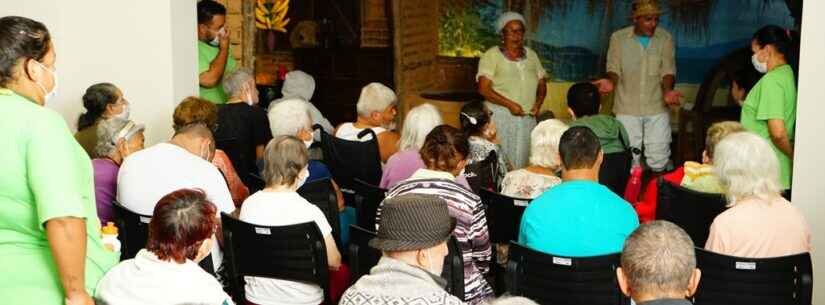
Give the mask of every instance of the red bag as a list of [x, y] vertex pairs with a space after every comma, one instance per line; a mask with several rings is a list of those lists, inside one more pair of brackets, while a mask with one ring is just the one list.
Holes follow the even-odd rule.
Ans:
[[624, 195], [624, 199], [632, 204], [638, 201], [642, 186], [642, 170], [641, 166], [635, 166], [631, 171], [631, 175], [628, 180]]

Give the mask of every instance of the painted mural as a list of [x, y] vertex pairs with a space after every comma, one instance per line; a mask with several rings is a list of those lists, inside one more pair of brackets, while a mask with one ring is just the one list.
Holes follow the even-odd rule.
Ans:
[[[504, 11], [510, 10], [522, 13], [528, 20], [528, 45], [538, 53], [545, 67], [556, 81], [579, 81], [596, 77], [603, 73], [608, 41], [611, 33], [630, 24], [630, 0], [441, 0], [441, 27], [439, 35], [439, 50], [441, 56], [464, 57], [478, 57], [488, 48], [498, 44], [500, 37], [495, 33], [494, 24], [497, 16]], [[784, 0], [660, 0], [660, 6], [665, 13], [660, 20], [660, 27], [672, 33], [676, 43], [677, 77], [680, 83], [700, 84], [706, 74], [721, 57], [737, 48], [749, 46], [751, 37], [756, 30], [764, 25], [773, 24], [788, 28], [794, 27], [794, 21]]]

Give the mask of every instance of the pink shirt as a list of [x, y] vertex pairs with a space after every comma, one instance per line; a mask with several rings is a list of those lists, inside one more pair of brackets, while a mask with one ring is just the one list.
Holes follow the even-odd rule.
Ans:
[[710, 233], [705, 248], [710, 251], [731, 256], [754, 258], [766, 258], [783, 256], [801, 253], [810, 251], [810, 229], [803, 215], [798, 209], [785, 199], [777, 196], [769, 201], [757, 198], [750, 198], [741, 201], [731, 208], [716, 217], [710, 229]]
[[[390, 189], [399, 183], [409, 178], [419, 169], [426, 168], [418, 150], [410, 149], [396, 152], [389, 158], [384, 166], [381, 180], [379, 186], [384, 189]], [[456, 183], [469, 188], [469, 185], [463, 173], [456, 178]]]

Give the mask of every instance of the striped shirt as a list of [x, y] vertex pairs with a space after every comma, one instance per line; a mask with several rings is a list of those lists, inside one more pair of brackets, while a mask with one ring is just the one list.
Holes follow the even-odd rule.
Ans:
[[[465, 300], [468, 304], [479, 304], [494, 298], [493, 290], [484, 277], [489, 271], [492, 252], [485, 212], [479, 196], [473, 193], [467, 188], [455, 183], [455, 177], [448, 173], [424, 169], [419, 169], [407, 180], [400, 183], [388, 191], [386, 198], [390, 198], [406, 194], [417, 194], [434, 195], [448, 202], [450, 215], [456, 219], [456, 226], [453, 233], [459, 243], [462, 250], [464, 266]], [[381, 208], [379, 207], [376, 213], [377, 223], [380, 223]]]

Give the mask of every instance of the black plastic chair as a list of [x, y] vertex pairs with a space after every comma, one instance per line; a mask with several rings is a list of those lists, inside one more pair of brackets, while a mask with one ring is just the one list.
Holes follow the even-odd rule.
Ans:
[[498, 191], [500, 181], [497, 180], [498, 166], [498, 159], [496, 151], [491, 151], [485, 159], [481, 161], [465, 165], [465, 176], [469, 185], [474, 193], [479, 194], [480, 190], [483, 189], [494, 191]]
[[618, 196], [623, 197], [625, 192], [630, 175], [632, 163], [632, 156], [630, 150], [627, 151], [604, 154], [603, 161], [600, 168], [599, 175], [599, 183], [606, 186]]
[[144, 215], [136, 213], [124, 207], [117, 202], [113, 202], [115, 214], [115, 223], [118, 228], [118, 238], [121, 243], [121, 261], [134, 258], [139, 251], [146, 247], [148, 237], [149, 225], [152, 215]]
[[465, 300], [464, 264], [463, 259], [463, 253], [459, 244], [455, 236], [451, 236], [447, 243], [448, 249], [448, 254], [445, 259], [441, 276], [443, 278], [448, 282], [445, 288], [446, 291], [462, 300]]
[[486, 208], [487, 224], [489, 229], [490, 239], [491, 243], [507, 243], [512, 240], [518, 240], [518, 234], [522, 217], [527, 205], [532, 199], [515, 198], [482, 189], [479, 194], [483, 203]]
[[354, 283], [361, 277], [369, 273], [372, 267], [376, 266], [382, 255], [381, 251], [371, 247], [368, 244], [370, 240], [376, 236], [376, 232], [353, 224], [354, 225], [350, 225], [350, 242], [348, 247], [349, 257], [349, 265], [352, 276], [352, 283]]
[[356, 178], [353, 179], [354, 183], [355, 194], [354, 199], [357, 218], [357, 224], [362, 228], [366, 228], [374, 230], [376, 227], [376, 212], [381, 203], [385, 198], [387, 190], [381, 188]]
[[620, 253], [590, 257], [566, 257], [547, 254], [530, 249], [515, 242], [511, 242], [507, 269], [508, 283], [508, 292], [516, 296], [523, 296], [531, 299], [541, 304], [566, 305], [578, 305], [582, 304], [597, 305], [629, 305], [631, 300], [621, 292], [616, 277], [616, 268], [620, 266]]
[[685, 230], [693, 241], [695, 246], [702, 247], [704, 246], [709, 234], [710, 227], [715, 217], [726, 210], [726, 201], [723, 195], [698, 192], [681, 187], [668, 182], [660, 177], [657, 182], [658, 186], [656, 215], [656, 219], [665, 220], [672, 222]]
[[329, 280], [329, 274], [325, 243], [320, 231], [314, 222], [308, 222], [285, 226], [263, 226], [255, 225], [238, 220], [225, 213], [221, 214], [227, 270], [233, 297], [238, 304], [245, 303], [243, 276], [250, 276], [272, 278], [308, 283], [320, 286], [324, 292], [324, 302], [330, 305]]
[[694, 305], [736, 305], [741, 304], [780, 305], [812, 305], [813, 274], [810, 253], [771, 258], [762, 258], [758, 259], [733, 257], [707, 251], [698, 247], [696, 250], [697, 266], [702, 273], [698, 289], [694, 297]]
[[369, 140], [364, 142], [356, 141], [350, 141], [338, 138], [325, 132], [321, 126], [316, 124], [313, 128], [321, 133], [321, 147], [326, 165], [328, 166], [333, 178], [339, 186], [344, 194], [346, 202], [351, 202], [354, 198], [354, 179], [356, 178], [373, 185], [379, 185], [382, 174], [382, 170], [379, 148], [376, 134], [370, 129], [366, 129], [358, 134], [358, 138], [363, 138], [370, 134], [373, 137]]
[[301, 186], [297, 191], [302, 197], [319, 208], [323, 213], [332, 229], [332, 234], [337, 244], [341, 244], [340, 220], [337, 197], [332, 183], [330, 179], [320, 179], [310, 182], [308, 182]]

